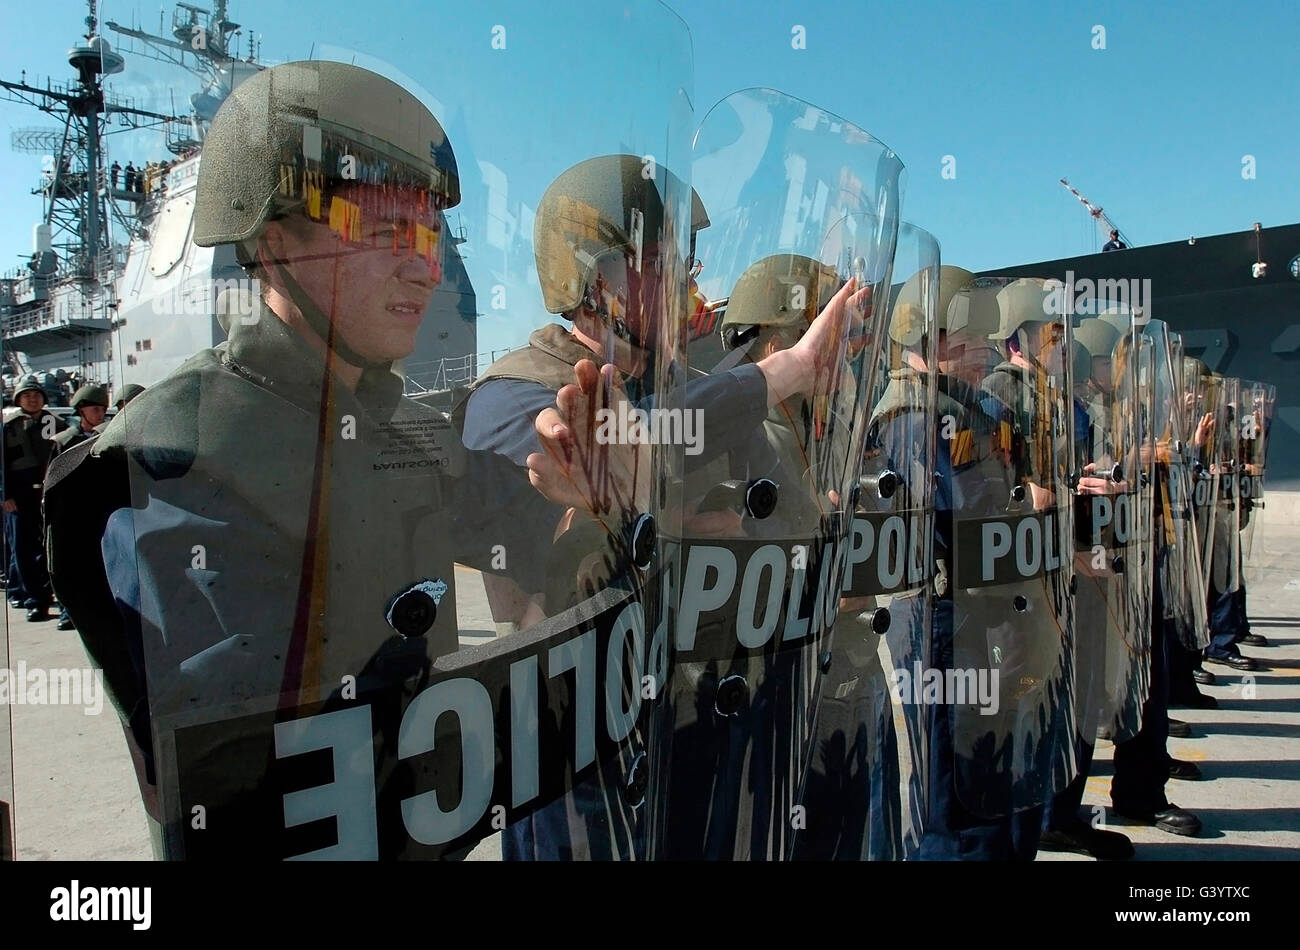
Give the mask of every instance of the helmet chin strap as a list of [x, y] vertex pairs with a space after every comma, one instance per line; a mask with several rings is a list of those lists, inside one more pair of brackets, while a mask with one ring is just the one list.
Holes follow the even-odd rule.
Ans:
[[273, 266], [288, 296], [302, 314], [308, 325], [332, 351], [346, 362], [363, 370], [374, 368], [389, 369], [392, 361], [374, 361], [366, 359], [349, 346], [334, 328], [330, 319], [292, 276], [288, 272], [281, 261], [276, 261]]
[[333, 328], [330, 320], [305, 291], [284, 269], [283, 262], [277, 261], [274, 266], [291, 301], [298, 307], [309, 326], [334, 353], [346, 362], [362, 371], [355, 390], [356, 398], [382, 418], [388, 418], [401, 402], [403, 383], [391, 370], [392, 361], [369, 361], [352, 349]]

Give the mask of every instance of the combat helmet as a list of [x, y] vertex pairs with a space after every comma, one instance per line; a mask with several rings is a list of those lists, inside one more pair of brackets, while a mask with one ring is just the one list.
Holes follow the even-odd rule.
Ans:
[[[549, 313], [568, 315], [584, 304], [606, 319], [617, 334], [636, 343], [635, 335], [622, 320], [629, 295], [635, 292], [633, 273], [656, 255], [665, 229], [665, 193], [669, 201], [685, 187], [672, 173], [661, 167], [647, 177], [641, 156], [624, 154], [593, 157], [568, 168], [547, 187], [536, 209], [534, 225], [535, 258], [544, 304]], [[692, 251], [695, 233], [710, 224], [699, 195], [691, 190], [691, 229]]]
[[[926, 320], [924, 295], [931, 291], [929, 284], [934, 272], [928, 268], [919, 271], [907, 279], [900, 289], [893, 306], [889, 328], [889, 337], [897, 344], [909, 347], [919, 343], [924, 333]], [[972, 272], [952, 265], [942, 265], [939, 269], [936, 307], [938, 331], [949, 331], [954, 323], [959, 330], [969, 321], [969, 305], [954, 306], [960, 291], [970, 287], [976, 278]]]
[[145, 387], [137, 383], [129, 383], [123, 389], [118, 403], [119, 409], [129, 403], [140, 394], [145, 391]]
[[1130, 308], [1122, 303], [1108, 303], [1101, 308], [1097, 315], [1097, 320], [1115, 328], [1118, 333], [1122, 335], [1130, 333], [1135, 325], [1143, 322], [1143, 312], [1141, 308]]
[[[442, 126], [418, 98], [389, 79], [355, 65], [321, 61], [297, 61], [270, 67], [241, 82], [222, 104], [207, 133], [195, 191], [194, 242], [202, 247], [234, 243], [238, 260], [247, 267], [256, 260], [256, 244], [266, 222], [294, 213], [327, 225], [347, 243], [359, 242], [366, 224], [390, 214], [395, 205], [417, 209], [418, 222], [411, 222], [402, 238], [410, 255], [428, 259], [432, 268], [440, 249], [441, 213], [460, 202], [460, 184], [455, 158]], [[271, 265], [314, 331], [349, 362], [361, 366], [369, 364], [329, 330], [329, 319], [279, 262]]]
[[830, 301], [842, 283], [834, 268], [802, 255], [785, 253], [768, 256], [749, 266], [737, 281], [729, 296], [722, 324], [723, 341], [731, 348], [742, 346], [756, 337], [762, 328], [781, 328], [804, 331]]
[[1055, 293], [1045, 281], [1035, 278], [1020, 278], [1009, 283], [997, 292], [996, 297], [999, 309], [999, 324], [987, 338], [994, 341], [1004, 341], [1014, 336], [1022, 329], [1055, 322], [1063, 318], [1056, 314], [1054, 305]]
[[33, 373], [27, 373], [18, 380], [13, 393], [13, 398], [16, 405], [18, 401], [18, 397], [24, 392], [29, 391], [39, 392], [43, 397], [48, 399], [45, 389], [39, 376]]
[[1110, 358], [1117, 342], [1123, 332], [1111, 322], [1098, 317], [1081, 319], [1073, 334], [1074, 339], [1085, 347], [1092, 358]]
[[989, 336], [996, 328], [1000, 319], [998, 293], [1002, 285], [993, 279], [976, 277], [972, 274], [970, 280], [957, 287], [947, 307], [939, 310], [939, 329], [946, 331], [950, 336], [960, 336], [974, 342], [987, 343]]
[[71, 407], [75, 412], [83, 406], [100, 406], [106, 409], [109, 405], [107, 388], [101, 385], [88, 383], [80, 387], [73, 396]]

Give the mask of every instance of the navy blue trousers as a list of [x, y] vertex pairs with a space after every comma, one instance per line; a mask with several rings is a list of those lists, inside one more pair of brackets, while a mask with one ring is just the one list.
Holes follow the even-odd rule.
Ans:
[[1223, 658], [1241, 655], [1237, 645], [1247, 632], [1244, 607], [1244, 594], [1236, 592], [1222, 592], [1211, 589], [1209, 603], [1211, 630], [1211, 641], [1207, 651], [1208, 655]]
[[5, 530], [10, 549], [9, 582], [8, 594], [11, 598], [22, 596], [26, 608], [48, 608], [54, 601], [45, 556], [39, 493], [25, 494], [15, 498], [18, 504], [17, 512], [5, 512]]
[[1151, 664], [1150, 690], [1143, 708], [1141, 729], [1135, 737], [1116, 745], [1113, 758], [1114, 773], [1111, 790], [1112, 803], [1117, 810], [1143, 813], [1168, 807], [1164, 791], [1169, 772], [1169, 757], [1167, 752], [1169, 687], [1168, 634], [1165, 630], [1161, 592], [1155, 584], [1152, 614], [1159, 626], [1152, 631], [1150, 660]]
[[1095, 743], [1076, 732], [1075, 743], [1079, 771], [1075, 778], [1043, 807], [1042, 831], [1063, 831], [1083, 820], [1079, 814], [1095, 750]]

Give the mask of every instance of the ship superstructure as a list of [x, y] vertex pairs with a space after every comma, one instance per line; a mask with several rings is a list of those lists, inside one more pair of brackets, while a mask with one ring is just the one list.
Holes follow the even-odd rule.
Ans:
[[77, 72], [74, 80], [16, 81], [0, 80], [0, 95], [9, 100], [29, 105], [61, 120], [61, 128], [20, 130], [12, 138], [16, 148], [45, 153], [35, 192], [43, 196], [44, 215], [33, 231], [33, 252], [28, 262], [0, 278], [0, 315], [4, 324], [6, 373], [48, 370], [51, 401], [61, 402], [62, 385], [77, 377], [112, 381], [112, 333], [118, 321], [117, 281], [124, 272], [128, 251], [124, 239], [137, 231], [144, 195], [124, 188], [125, 179], [115, 177], [104, 152], [109, 133], [174, 125], [175, 116], [139, 107], [133, 100], [106, 92], [104, 78], [124, 71], [125, 59], [99, 33], [95, 5], [92, 1], [82, 42], [68, 50], [68, 63]]
[[[5, 97], [64, 117], [63, 131], [36, 129], [14, 134], [15, 146], [49, 155], [40, 187], [46, 196], [46, 214], [35, 230], [33, 259], [0, 281], [0, 317], [3, 321], [5, 373], [45, 372], [51, 401], [58, 405], [80, 378], [100, 381], [119, 391], [126, 383], [153, 385], [198, 351], [222, 341], [226, 334], [217, 317], [216, 296], [243, 276], [230, 247], [202, 248], [192, 242], [194, 196], [206, 130], [224, 99], [243, 81], [263, 68], [257, 40], [229, 18], [226, 0], [214, 2], [211, 10], [178, 2], [168, 25], [161, 16], [158, 31], [106, 21], [102, 26], [116, 36], [116, 49], [100, 33], [93, 0], [83, 44], [68, 53], [79, 75], [76, 83], [2, 83]], [[464, 231], [448, 229], [452, 239], [443, 279], [417, 340], [417, 350], [403, 364], [408, 392], [448, 405], [453, 390], [471, 381], [493, 354], [477, 354], [475, 296], [460, 254]], [[137, 108], [134, 102], [104, 89], [104, 77], [123, 73], [127, 57], [140, 57], [188, 72], [199, 83], [184, 116]], [[157, 128], [159, 161], [143, 162], [131, 182], [111, 165], [128, 159], [108, 154], [104, 142], [110, 132]]]

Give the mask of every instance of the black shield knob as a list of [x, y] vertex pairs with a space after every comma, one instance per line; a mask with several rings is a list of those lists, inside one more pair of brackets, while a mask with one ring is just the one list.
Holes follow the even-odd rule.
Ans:
[[1011, 500], [1015, 502], [1023, 502], [1025, 497], [1025, 489], [1022, 484], [1018, 484], [1011, 489], [1010, 496]]
[[770, 516], [775, 509], [778, 500], [779, 490], [777, 483], [768, 478], [759, 478], [750, 482], [745, 492], [745, 506], [750, 516], [756, 519], [764, 519]]
[[1013, 599], [1013, 608], [1018, 612], [1024, 613], [1028, 608], [1028, 599], [1023, 595], [1016, 595]]
[[749, 690], [748, 685], [744, 677], [738, 674], [730, 674], [718, 682], [715, 697], [715, 711], [720, 715], [729, 717], [737, 715], [748, 705], [749, 697]]
[[882, 607], [872, 609], [864, 611], [858, 615], [858, 621], [864, 626], [868, 627], [876, 634], [883, 635], [889, 630], [891, 619], [889, 609]]
[[634, 810], [644, 803], [649, 782], [647, 757], [645, 753], [641, 751], [635, 758], [629, 770], [626, 782], [623, 789], [623, 797], [626, 804]]
[[1117, 482], [1123, 481], [1124, 475], [1123, 468], [1121, 464], [1117, 462], [1113, 466], [1109, 474], [1110, 481]]
[[410, 638], [424, 636], [436, 621], [438, 604], [447, 587], [442, 581], [422, 581], [398, 593], [391, 598], [386, 608], [385, 619], [393, 630], [402, 637]]
[[1123, 557], [1117, 554], [1112, 560], [1111, 566], [1114, 573], [1119, 574], [1124, 572], [1125, 568], [1125, 561]]
[[653, 516], [646, 514], [641, 514], [632, 525], [629, 548], [633, 565], [642, 572], [648, 570], [654, 559], [657, 546], [657, 530]]

